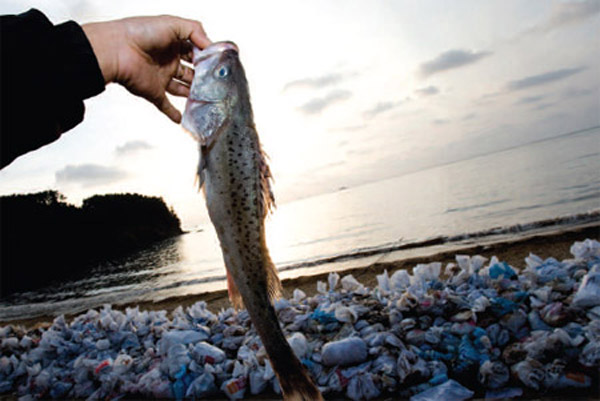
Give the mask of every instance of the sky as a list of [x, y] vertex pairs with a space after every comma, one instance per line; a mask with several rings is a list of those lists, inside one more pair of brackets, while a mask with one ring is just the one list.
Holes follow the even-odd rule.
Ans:
[[[256, 124], [275, 179], [274, 190], [279, 204], [372, 181], [564, 133], [600, 125], [600, 1], [495, 0], [491, 1], [305, 1], [169, 1], [3, 0], [0, 4], [1, 14], [21, 13], [34, 6], [57, 24], [71, 19], [82, 23], [142, 15], [170, 14], [200, 20], [211, 40], [232, 40], [238, 44], [249, 83]], [[132, 95], [116, 84], [110, 84], [102, 94], [86, 101], [85, 121], [48, 146], [22, 156], [0, 172], [0, 194], [25, 193], [56, 188], [75, 204], [94, 194], [128, 192], [163, 197], [188, 228], [208, 221], [203, 199], [194, 184], [198, 148], [192, 138], [145, 100]], [[183, 109], [186, 99], [172, 99], [177, 108]]]

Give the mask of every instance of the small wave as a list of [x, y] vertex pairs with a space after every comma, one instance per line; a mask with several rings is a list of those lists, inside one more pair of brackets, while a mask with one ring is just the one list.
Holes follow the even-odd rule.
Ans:
[[329, 263], [364, 257], [396, 251], [440, 245], [472, 239], [478, 239], [500, 235], [525, 233], [530, 231], [554, 227], [563, 227], [594, 222], [600, 222], [600, 210], [595, 210], [585, 213], [565, 216], [532, 222], [507, 226], [500, 226], [484, 230], [456, 235], [432, 237], [424, 240], [406, 243], [398, 243], [386, 244], [375, 247], [363, 248], [347, 253], [341, 254], [304, 261], [284, 266], [277, 270], [284, 271], [316, 266]]
[[446, 213], [451, 213], [468, 211], [481, 208], [484, 208], [504, 203], [508, 201], [508, 199], [502, 199], [500, 200], [495, 201], [479, 204], [471, 205], [463, 207], [450, 208], [446, 210]]

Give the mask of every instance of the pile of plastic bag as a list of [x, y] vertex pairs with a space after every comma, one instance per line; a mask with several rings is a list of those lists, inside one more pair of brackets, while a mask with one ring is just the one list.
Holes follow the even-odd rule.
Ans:
[[[456, 261], [443, 268], [439, 262], [415, 266], [411, 273], [402, 270], [377, 276], [378, 286], [370, 290], [351, 276], [329, 275], [328, 282], [318, 282], [316, 295], [311, 297], [296, 289], [291, 299], [279, 299], [274, 306], [292, 347], [324, 394], [344, 395], [356, 401], [391, 395], [415, 400], [466, 399], [473, 397], [508, 398], [528, 394], [538, 395], [562, 389], [597, 392], [600, 357], [600, 242], [589, 240], [572, 244], [573, 259], [561, 261], [529, 255], [521, 271], [494, 258], [489, 261], [480, 256], [456, 256]], [[214, 315], [203, 301], [185, 309], [178, 307], [170, 318], [165, 311], [115, 310], [108, 306], [79, 315], [70, 322], [59, 316], [49, 328], [28, 331], [10, 326], [0, 328], [0, 393], [12, 393], [23, 397], [104, 399], [121, 397], [198, 398], [219, 394], [234, 399], [265, 392], [281, 393], [264, 349], [245, 311], [237, 313], [230, 308]]]

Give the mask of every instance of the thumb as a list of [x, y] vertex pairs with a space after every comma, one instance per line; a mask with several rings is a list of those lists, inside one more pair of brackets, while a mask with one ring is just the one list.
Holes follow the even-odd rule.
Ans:
[[181, 112], [174, 107], [169, 100], [165, 94], [163, 94], [162, 97], [158, 98], [155, 104], [160, 111], [162, 112], [174, 122], [178, 124], [181, 122], [182, 117]]

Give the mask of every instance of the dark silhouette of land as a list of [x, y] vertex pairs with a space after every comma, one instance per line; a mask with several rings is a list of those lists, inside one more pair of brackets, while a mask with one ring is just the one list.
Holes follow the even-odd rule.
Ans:
[[143, 248], [154, 242], [182, 233], [179, 220], [173, 210], [168, 208], [161, 198], [130, 194], [98, 195], [84, 200], [81, 208], [67, 203], [64, 196], [57, 191], [47, 191], [33, 194], [0, 196], [0, 296], [46, 286], [53, 281], [78, 276], [100, 261], [124, 255]]

